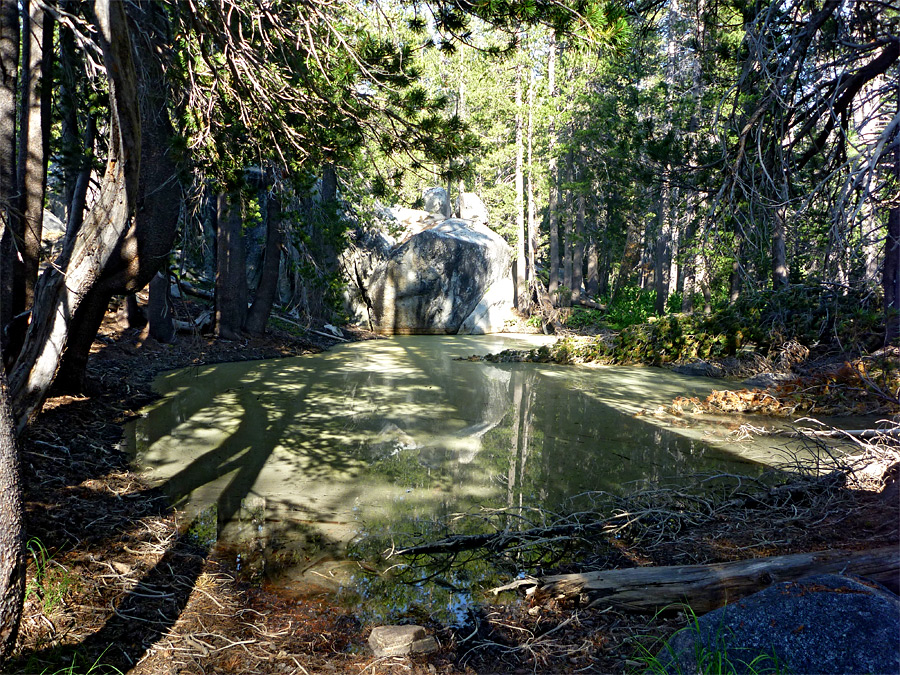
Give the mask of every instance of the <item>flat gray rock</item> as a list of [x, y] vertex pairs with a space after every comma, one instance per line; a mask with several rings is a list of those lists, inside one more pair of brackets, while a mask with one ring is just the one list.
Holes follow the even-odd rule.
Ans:
[[792, 582], [779, 583], [735, 603], [697, 618], [697, 625], [677, 633], [657, 655], [668, 673], [712, 672], [700, 664], [713, 653], [725, 653], [736, 673], [755, 673], [888, 674], [900, 674], [900, 598], [874, 583], [859, 579], [834, 575], [819, 575]]
[[433, 637], [427, 636], [425, 629], [417, 625], [396, 625], [392, 626], [380, 626], [373, 629], [368, 641], [376, 657], [397, 656], [430, 653], [438, 650], [438, 644]]

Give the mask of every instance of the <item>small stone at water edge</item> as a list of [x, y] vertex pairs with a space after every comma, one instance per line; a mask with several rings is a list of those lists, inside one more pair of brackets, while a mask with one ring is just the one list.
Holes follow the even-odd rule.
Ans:
[[380, 626], [373, 629], [368, 641], [376, 657], [399, 656], [410, 654], [422, 654], [437, 651], [438, 647], [436, 640], [432, 636], [427, 636], [424, 628], [416, 625], [403, 625], [401, 626]]

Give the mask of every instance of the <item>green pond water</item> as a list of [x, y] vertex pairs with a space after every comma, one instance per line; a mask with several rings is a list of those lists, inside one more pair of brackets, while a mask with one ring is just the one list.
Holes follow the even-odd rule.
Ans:
[[472, 599], [459, 584], [397, 586], [365, 574], [352, 552], [387, 545], [451, 518], [454, 513], [506, 507], [560, 508], [573, 495], [592, 490], [620, 491], [683, 474], [713, 471], [753, 473], [780, 458], [774, 442], [738, 443], [729, 434], [738, 423], [688, 421], [652, 413], [678, 396], [705, 396], [723, 381], [682, 376], [654, 367], [567, 367], [526, 363], [495, 364], [458, 358], [549, 343], [544, 336], [411, 336], [342, 345], [320, 355], [184, 369], [161, 376], [154, 384], [163, 397], [128, 428], [128, 442], [138, 465], [163, 488], [190, 522], [192, 535], [233, 555], [239, 567], [286, 592], [300, 594], [338, 590], [388, 614], [416, 607], [428, 613], [458, 612]]

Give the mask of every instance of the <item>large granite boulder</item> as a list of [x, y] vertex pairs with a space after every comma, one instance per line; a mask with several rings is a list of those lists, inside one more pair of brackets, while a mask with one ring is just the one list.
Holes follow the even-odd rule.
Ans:
[[714, 654], [724, 655], [735, 673], [785, 672], [794, 673], [900, 673], [900, 598], [872, 582], [836, 575], [819, 575], [792, 582], [783, 582], [699, 618], [695, 625], [676, 634], [658, 655], [659, 663], [670, 673], [706, 672], [712, 662], [700, 663]]
[[373, 271], [370, 277], [361, 284], [370, 321], [376, 331], [388, 334], [422, 334], [489, 333], [501, 330], [512, 304], [511, 279], [512, 251], [508, 244], [488, 227], [456, 219], [449, 219], [428, 227], [391, 250], [389, 257]]

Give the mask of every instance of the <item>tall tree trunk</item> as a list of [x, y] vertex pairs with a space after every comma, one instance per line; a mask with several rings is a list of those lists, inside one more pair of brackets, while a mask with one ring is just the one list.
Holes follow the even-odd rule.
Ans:
[[161, 343], [167, 344], [174, 341], [176, 333], [169, 294], [170, 281], [167, 269], [157, 273], [149, 284], [149, 296], [147, 312], [149, 335]]
[[536, 277], [536, 254], [538, 242], [537, 237], [536, 210], [534, 187], [534, 171], [533, 148], [534, 125], [533, 120], [535, 88], [535, 68], [530, 68], [528, 95], [527, 148], [527, 200], [528, 204], [527, 217], [527, 229], [528, 261], [527, 278], [533, 281]]
[[556, 86], [555, 72], [557, 56], [557, 44], [555, 32], [551, 31], [548, 49], [548, 90], [551, 110], [548, 128], [549, 184], [548, 216], [549, 234], [549, 247], [550, 269], [548, 290], [551, 299], [558, 307], [559, 303], [559, 238], [558, 215], [559, 183], [558, 168], [556, 126], [558, 92]]
[[[655, 306], [656, 315], [664, 315], [669, 294], [670, 282], [669, 271], [671, 260], [672, 221], [670, 211], [670, 189], [667, 176], [662, 182], [659, 200], [659, 233], [656, 241], [654, 266]], [[670, 167], [667, 166], [667, 175]]]
[[515, 185], [516, 245], [516, 289], [515, 306], [521, 312], [526, 312], [529, 304], [529, 295], [526, 280], [526, 272], [527, 246], [525, 226], [524, 184], [523, 165], [524, 161], [522, 104], [523, 100], [522, 89], [522, 68], [520, 64], [516, 68], [515, 97], [515, 149], [516, 153], [514, 181]]
[[[128, 229], [105, 264], [102, 272], [88, 294], [91, 302], [74, 313], [64, 355], [57, 378], [57, 389], [83, 391], [85, 373], [91, 346], [104, 317], [106, 307], [113, 295], [133, 293], [145, 287], [167, 261], [175, 235], [181, 204], [181, 190], [177, 178], [178, 168], [174, 160], [172, 145], [174, 134], [168, 115], [164, 67], [154, 36], [167, 34], [166, 16], [157, 3], [142, 1], [128, 4], [129, 17], [135, 37], [134, 52], [141, 66], [138, 83], [141, 126], [141, 164], [135, 212]], [[90, 163], [86, 162], [79, 176], [67, 231], [67, 240], [78, 235], [83, 203], [90, 174]], [[90, 151], [90, 134], [93, 120], [89, 118], [86, 133], [86, 149]]]
[[[889, 212], [887, 236], [884, 249], [883, 278], [884, 305], [886, 320], [885, 345], [892, 343], [900, 337], [900, 207], [894, 206]], [[898, 158], [898, 166], [900, 166], [900, 158]]]
[[266, 238], [263, 267], [258, 286], [247, 317], [246, 326], [248, 333], [259, 335], [265, 332], [266, 324], [272, 308], [277, 290], [278, 278], [280, 266], [282, 239], [281, 205], [279, 199], [271, 192], [266, 195]]
[[581, 299], [582, 295], [585, 243], [585, 196], [580, 193], [576, 195], [575, 200], [577, 206], [576, 211], [574, 239], [573, 244], [573, 250], [572, 301], [575, 302]]
[[599, 259], [596, 235], [592, 234], [589, 238], [587, 253], [587, 262], [586, 293], [591, 298], [596, 298], [599, 293]]
[[19, 58], [19, 18], [16, 0], [0, 0], [0, 219], [2, 223], [0, 234], [0, 349], [6, 350], [6, 329], [12, 319], [14, 303], [14, 269], [16, 262], [17, 205], [16, 190], [16, 132], [17, 82]]
[[639, 221], [633, 216], [629, 216], [627, 229], [625, 246], [619, 269], [614, 286], [612, 296], [616, 297], [621, 290], [632, 281], [639, 264], [641, 255], [641, 237], [642, 231]]
[[[50, 115], [52, 83], [53, 30], [53, 18], [43, 10], [37, 1], [24, 0], [22, 15], [22, 75], [20, 80], [17, 183], [18, 205], [22, 237], [19, 247], [20, 262], [14, 283], [13, 314], [18, 317], [33, 304], [35, 285], [39, 271], [42, 237], [43, 205], [45, 196], [51, 125]], [[27, 324], [24, 318], [11, 325], [8, 356], [13, 359], [23, 340]]]
[[777, 205], [772, 207], [773, 230], [772, 241], [772, 270], [773, 286], [776, 291], [787, 286], [789, 282], [789, 275], [787, 261], [785, 218], [784, 207]]
[[741, 262], [743, 250], [743, 237], [739, 234], [735, 234], [734, 258], [730, 275], [729, 284], [729, 302], [733, 305], [740, 297], [742, 282], [742, 275]]
[[[574, 198], [570, 189], [565, 196], [566, 207], [563, 222], [564, 247], [563, 252], [563, 284], [567, 290], [560, 296], [560, 305], [570, 307], [574, 293], [573, 264], [574, 242], [573, 238], [574, 230]], [[568, 182], [572, 183], [573, 161], [573, 153], [569, 151], [566, 157], [565, 173]], [[562, 191], [560, 191], [560, 200], [563, 200]]]
[[21, 617], [24, 597], [26, 564], [24, 532], [24, 514], [15, 426], [11, 409], [5, 369], [0, 368], [0, 496], [0, 594], [0, 664], [6, 659], [15, 646]]
[[19, 425], [23, 426], [40, 407], [55, 376], [70, 333], [71, 319], [85, 295], [98, 279], [126, 233], [136, 206], [141, 152], [141, 133], [136, 81], [129, 30], [123, 4], [112, 0], [96, 0], [94, 10], [110, 88], [109, 159], [98, 197], [74, 241], [67, 242], [57, 263], [42, 274], [36, 286], [32, 317], [21, 353], [10, 375], [10, 387], [15, 414]]
[[223, 194], [218, 196], [217, 265], [215, 284], [215, 329], [218, 336], [226, 339], [239, 340], [246, 321], [248, 295], [246, 277], [246, 264], [244, 244], [242, 233], [241, 205], [239, 193], [234, 193], [230, 197]]

